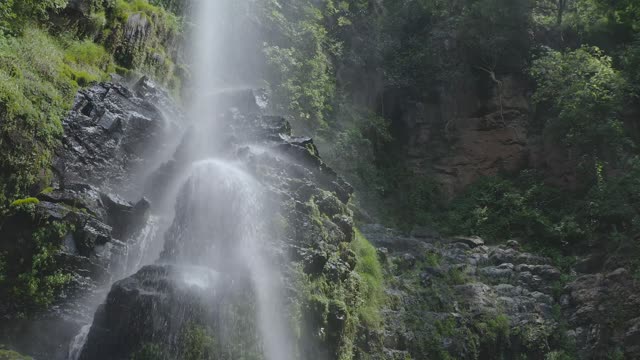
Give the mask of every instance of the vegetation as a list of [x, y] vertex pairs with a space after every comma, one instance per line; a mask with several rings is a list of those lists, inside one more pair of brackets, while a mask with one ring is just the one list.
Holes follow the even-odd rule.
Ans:
[[[62, 245], [63, 239], [73, 230], [73, 226], [65, 222], [59, 221], [49, 221], [41, 219], [35, 209], [36, 202], [26, 199], [19, 204], [12, 206], [12, 219], [14, 223], [9, 225], [3, 224], [1, 233], [3, 237], [12, 236], [13, 241], [0, 244], [0, 292], [6, 300], [10, 298], [11, 310], [18, 314], [26, 315], [32, 311], [47, 307], [53, 302], [71, 279], [61, 266], [57, 254]], [[15, 231], [12, 226], [22, 227], [29, 230]], [[32, 228], [24, 225], [31, 224]]]
[[[534, 247], [570, 253], [586, 246], [636, 248], [632, 240], [638, 233], [637, 185], [634, 180], [637, 164], [639, 134], [633, 117], [640, 111], [640, 11], [631, 1], [577, 0], [488, 0], [446, 1], [432, 0], [415, 2], [346, 0], [321, 2], [269, 1], [262, 10], [269, 33], [264, 50], [275, 75], [269, 79], [277, 108], [291, 115], [297, 128], [315, 133], [326, 160], [356, 186], [358, 200], [389, 224], [409, 230], [418, 225], [429, 225], [450, 234], [475, 234], [497, 241], [516, 237], [529, 240]], [[438, 181], [431, 173], [414, 174], [415, 169], [405, 165], [406, 154], [397, 116], [385, 107], [396, 95], [418, 103], [439, 103], [442, 120], [431, 125], [430, 136], [440, 138], [446, 144], [451, 119], [456, 117], [459, 83], [474, 84], [480, 97], [498, 96], [498, 109], [503, 115], [502, 90], [504, 77], [527, 78], [532, 91], [532, 112], [526, 125], [530, 136], [539, 136], [544, 143], [561, 143], [569, 156], [572, 175], [577, 179], [570, 189], [550, 184], [545, 174], [537, 169], [527, 169], [520, 174], [500, 175], [478, 181], [452, 200], [440, 192]]]
[[32, 360], [32, 358], [31, 357], [25, 356], [13, 351], [4, 349], [0, 345], [0, 360]]
[[379, 260], [376, 248], [356, 229], [355, 238], [351, 244], [351, 248], [356, 253], [357, 262], [355, 270], [361, 278], [361, 304], [358, 311], [359, 317], [363, 324], [371, 328], [379, 328], [381, 325], [381, 310], [384, 304], [384, 288], [382, 267]]
[[[4, 1], [0, 7], [0, 151], [3, 155], [0, 161], [0, 212], [15, 200], [37, 192], [48, 185], [50, 178], [49, 168], [52, 155], [62, 133], [62, 120], [71, 106], [76, 91], [81, 87], [107, 79], [108, 75], [117, 71], [127, 75], [131, 71], [146, 72], [178, 91], [182, 83], [176, 74], [177, 68], [167, 54], [170, 41], [182, 30], [178, 17], [143, 0], [127, 1], [123, 0], [92, 6], [91, 12], [78, 21], [78, 25], [56, 30], [57, 35], [48, 34], [47, 27], [56, 27], [59, 22], [53, 20], [66, 6], [66, 0], [48, 0], [44, 1]], [[152, 35], [142, 48], [130, 48], [124, 40], [124, 29], [130, 16], [139, 14], [152, 23], [153, 29]], [[91, 28], [93, 32], [86, 32], [85, 28]]]

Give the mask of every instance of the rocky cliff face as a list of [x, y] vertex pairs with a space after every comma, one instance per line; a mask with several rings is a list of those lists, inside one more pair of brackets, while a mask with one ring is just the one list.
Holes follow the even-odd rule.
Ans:
[[515, 174], [525, 169], [538, 169], [550, 183], [567, 187], [575, 186], [575, 175], [568, 170], [572, 168], [568, 149], [558, 144], [542, 141], [540, 136], [531, 131], [531, 118], [534, 113], [529, 97], [530, 89], [526, 81], [514, 76], [505, 76], [499, 79], [500, 83], [490, 85], [486, 96], [480, 96], [485, 90], [477, 90], [478, 85], [470, 73], [468, 79], [442, 96], [447, 99], [436, 102], [406, 102], [400, 99], [390, 100], [389, 115], [397, 120], [394, 126], [399, 129], [401, 141], [407, 156], [407, 166], [419, 175], [431, 175], [440, 185], [444, 193], [450, 197], [458, 194], [468, 186], [483, 177], [504, 174]]
[[[549, 259], [523, 251], [515, 240], [499, 246], [486, 245], [480, 238], [444, 238], [424, 230], [409, 237], [377, 225], [361, 226], [364, 237], [356, 232], [349, 204], [353, 189], [322, 161], [310, 137], [292, 137], [289, 124], [282, 118], [267, 115], [259, 105], [262, 96], [250, 90], [233, 92], [222, 96], [219, 116], [224, 120], [220, 144], [213, 155], [234, 163], [258, 180], [267, 192], [264, 233], [271, 255], [282, 268], [286, 316], [293, 323], [296, 357], [307, 359], [373, 359], [480, 359], [513, 358], [526, 354], [529, 359], [557, 358], [564, 351], [574, 351], [580, 359], [596, 359], [610, 356], [639, 357], [637, 281], [627, 271], [601, 259], [584, 259], [570, 277], [563, 276]], [[133, 258], [138, 256], [136, 237], [153, 204], [141, 197], [145, 188], [160, 202], [166, 185], [185, 171], [184, 156], [189, 143], [176, 144], [182, 128], [168, 118], [180, 119], [182, 113], [163, 92], [145, 78], [131, 88], [116, 84], [99, 84], [79, 93], [72, 111], [65, 121], [65, 139], [57, 154], [55, 187], [37, 195], [38, 200], [16, 207], [0, 228], [0, 253], [18, 254], [16, 258], [35, 259], [44, 243], [54, 255], [50, 268], [39, 268], [44, 276], [59, 273], [68, 276], [44, 311], [41, 306], [14, 301], [2, 303], [1, 341], [38, 359], [66, 359], [72, 339], [93, 315], [92, 310], [101, 302], [84, 345], [74, 349], [81, 359], [186, 358], [198, 353], [197, 358], [260, 358], [261, 347], [255, 323], [256, 294], [249, 278], [228, 276], [200, 271], [175, 261], [183, 246], [167, 232], [161, 261], [145, 267], [106, 289], [108, 284], [127, 275]], [[357, 245], [365, 236], [378, 248], [372, 262], [383, 264], [385, 296], [378, 306], [371, 296], [371, 258], [364, 258]], [[10, 290], [21, 282], [18, 274], [35, 261], [8, 263], [9, 283], [3, 281], [2, 296], [17, 296]], [[147, 168], [155, 168], [148, 182], [133, 180]], [[159, 158], [172, 152], [171, 161], [160, 165]], [[366, 311], [383, 312], [380, 323]], [[40, 235], [40, 229], [56, 229]]]
[[46, 189], [23, 205], [15, 205], [0, 226], [0, 253], [5, 254], [7, 275], [0, 285], [0, 292], [5, 300], [0, 307], [0, 315], [5, 319], [0, 331], [1, 341], [37, 358], [66, 359], [69, 345], [83, 324], [89, 321], [97, 303], [103, 300], [106, 285], [126, 274], [128, 264], [137, 262], [132, 258], [137, 256], [135, 239], [147, 217], [150, 205], [146, 199], [127, 200], [119, 195], [141, 194], [131, 176], [148, 159], [153, 159], [153, 152], [162, 150], [164, 134], [173, 129], [168, 125], [166, 112], [179, 113], [167, 95], [146, 79], [142, 79], [131, 89], [119, 84], [98, 84], [77, 94], [73, 109], [64, 121], [65, 135], [54, 161], [54, 187]]
[[526, 354], [528, 359], [542, 359], [558, 346], [556, 337], [560, 332], [560, 314], [553, 313], [558, 305], [554, 297], [554, 287], [560, 279], [560, 271], [551, 265], [549, 259], [519, 251], [517, 242], [513, 241], [507, 246], [488, 246], [479, 238], [463, 238], [445, 239], [433, 234], [424, 234], [413, 237], [407, 237], [378, 225], [363, 226], [363, 231], [379, 249], [381, 256], [385, 259], [388, 279], [388, 300], [385, 315], [384, 343], [387, 352], [394, 354], [409, 354], [413, 359], [428, 358], [484, 359], [517, 358]]
[[524, 357], [528, 359], [606, 359], [611, 358], [634, 359], [639, 357], [637, 342], [638, 336], [637, 283], [625, 268], [597, 267], [598, 259], [584, 259], [569, 278], [553, 265], [551, 259], [523, 251], [517, 241], [511, 240], [505, 245], [491, 246], [476, 237], [442, 238], [436, 234], [427, 232], [408, 237], [379, 225], [365, 225], [362, 231], [377, 247], [386, 269], [388, 299], [385, 307], [384, 352], [387, 359], [423, 358], [446, 359], [514, 359]]
[[[269, 221], [266, 229], [272, 252], [283, 269], [286, 287], [287, 316], [297, 329], [294, 339], [299, 357], [312, 352], [317, 359], [350, 357], [353, 353], [360, 302], [359, 280], [355, 270], [356, 256], [348, 247], [354, 237], [353, 220], [347, 206], [352, 190], [337, 174], [324, 164], [310, 138], [292, 137], [290, 126], [284, 119], [263, 114], [251, 90], [222, 95], [220, 118], [226, 119], [222, 146], [216, 157], [234, 162], [251, 174], [267, 189], [270, 213], [264, 215]], [[253, 293], [246, 280], [230, 284], [223, 279], [215, 286], [227, 299], [219, 301], [201, 288], [185, 285], [179, 274], [190, 271], [179, 265], [172, 265], [188, 245], [181, 243], [168, 231], [161, 263], [143, 269], [135, 275], [114, 285], [105, 303], [98, 311], [80, 359], [128, 359], [133, 355], [159, 351], [169, 358], [183, 358], [194, 348], [180, 339], [193, 331], [205, 331], [207, 337], [216, 339], [205, 358], [220, 356], [262, 358], [254, 324], [247, 318], [255, 306]], [[156, 175], [164, 178], [175, 176], [184, 171], [185, 165], [173, 160]], [[174, 159], [181, 159], [184, 145], [177, 149]], [[237, 291], [219, 290], [228, 287]]]

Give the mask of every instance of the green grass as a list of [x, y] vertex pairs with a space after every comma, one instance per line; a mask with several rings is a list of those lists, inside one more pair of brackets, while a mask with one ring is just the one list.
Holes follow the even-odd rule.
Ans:
[[384, 280], [382, 268], [377, 253], [376, 249], [356, 228], [355, 238], [351, 244], [352, 250], [356, 253], [357, 263], [355, 270], [361, 278], [361, 292], [363, 303], [359, 309], [359, 317], [364, 324], [375, 328], [380, 326], [382, 320], [380, 311], [384, 302]]
[[32, 358], [27, 356], [25, 356], [13, 351], [0, 348], [0, 360], [32, 360]]
[[20, 37], [0, 36], [0, 119], [0, 151], [3, 155], [0, 159], [0, 209], [14, 200], [28, 195], [32, 186], [40, 184], [44, 187], [48, 185], [50, 160], [62, 134], [62, 120], [72, 105], [75, 94], [79, 87], [105, 78], [112, 67], [112, 60], [104, 48], [90, 42], [70, 39], [55, 38], [44, 31], [32, 26], [24, 29]]
[[117, 19], [122, 22], [126, 22], [131, 15], [137, 13], [142, 13], [156, 23], [156, 25], [163, 25], [167, 30], [179, 31], [180, 27], [180, 22], [177, 16], [165, 10], [161, 7], [155, 6], [151, 4], [146, 0], [117, 0], [115, 3], [115, 11]]

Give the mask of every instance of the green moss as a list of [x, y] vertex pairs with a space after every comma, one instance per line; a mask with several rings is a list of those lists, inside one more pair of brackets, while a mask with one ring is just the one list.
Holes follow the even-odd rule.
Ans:
[[[71, 279], [71, 275], [66, 273], [59, 262], [57, 256], [66, 235], [74, 230], [73, 226], [65, 222], [55, 221], [51, 222], [47, 221], [39, 222], [36, 217], [36, 227], [29, 232], [13, 234], [13, 241], [18, 245], [17, 249], [12, 250], [11, 254], [5, 252], [3, 257], [5, 261], [4, 266], [7, 270], [3, 272], [4, 279], [0, 284], [0, 293], [6, 294], [10, 304], [16, 307], [15, 311], [26, 314], [32, 311], [47, 307], [52, 304]], [[30, 217], [35, 216], [18, 209], [22, 217]]]
[[510, 321], [508, 317], [502, 313], [494, 317], [486, 317], [475, 323], [475, 327], [479, 334], [482, 342], [492, 347], [500, 346], [507, 342], [508, 342], [510, 333]]
[[180, 358], [186, 360], [212, 360], [217, 359], [217, 352], [218, 346], [215, 338], [210, 335], [206, 328], [193, 324], [189, 324], [184, 330], [182, 335], [181, 344], [183, 350]]
[[[182, 85], [182, 81], [178, 73], [178, 67], [175, 63], [176, 58], [168, 55], [174, 53], [167, 47], [182, 31], [182, 19], [162, 8], [151, 4], [145, 0], [119, 0], [112, 4], [111, 11], [107, 12], [107, 23], [101, 35], [107, 47], [114, 55], [117, 65], [116, 71], [122, 75], [130, 75], [138, 71], [142, 72], [168, 88], [174, 94], [179, 95]], [[126, 37], [125, 32], [130, 16], [139, 15], [150, 25], [150, 29], [143, 44], [132, 44]]]
[[36, 198], [30, 197], [29, 198], [21, 199], [16, 200], [11, 203], [11, 207], [17, 207], [27, 205], [34, 205], [39, 204], [40, 201]]
[[40, 193], [41, 194], [48, 194], [52, 193], [55, 189], [52, 187], [47, 187], [43, 189]]
[[0, 360], [32, 360], [32, 358], [27, 356], [25, 356], [13, 351], [0, 348]]
[[442, 258], [440, 254], [436, 252], [430, 251], [428, 251], [426, 255], [426, 264], [429, 266], [435, 267], [439, 267], [442, 260]]
[[453, 285], [461, 285], [466, 283], [470, 280], [467, 274], [464, 270], [464, 269], [455, 268], [451, 268], [447, 273], [446, 280], [448, 284]]
[[132, 355], [131, 360], [167, 360], [170, 358], [166, 354], [162, 347], [156, 344], [148, 343], [143, 345], [141, 349], [136, 352]]
[[381, 264], [378, 257], [376, 248], [365, 238], [359, 230], [356, 230], [354, 239], [351, 244], [351, 249], [356, 253], [357, 263], [355, 270], [359, 276], [361, 281], [361, 298], [362, 304], [359, 308], [358, 313], [360, 318], [365, 325], [374, 328], [379, 328], [381, 325], [381, 309], [384, 304], [384, 278]]

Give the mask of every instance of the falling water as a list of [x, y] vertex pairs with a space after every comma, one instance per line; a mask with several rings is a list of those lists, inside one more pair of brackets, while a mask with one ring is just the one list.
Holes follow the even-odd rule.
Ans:
[[[183, 172], [163, 189], [164, 196], [170, 198], [154, 209], [161, 217], [153, 217], [137, 238], [138, 248], [129, 260], [130, 273], [153, 261], [174, 265], [181, 269], [179, 279], [184, 285], [205, 288], [218, 287], [214, 293], [224, 293], [227, 282], [210, 281], [215, 278], [231, 279], [231, 283], [250, 283], [249, 301], [255, 308], [252, 323], [246, 326], [258, 341], [258, 348], [265, 360], [293, 360], [294, 352], [284, 304], [282, 278], [266, 232], [265, 214], [269, 211], [265, 205], [262, 185], [234, 162], [222, 159], [219, 153], [223, 126], [219, 120], [220, 111], [226, 110], [217, 99], [223, 98], [228, 89], [246, 88], [246, 84], [252, 83], [252, 56], [246, 52], [252, 37], [245, 24], [247, 11], [253, 0], [192, 0], [190, 49], [192, 81], [188, 98], [188, 117], [186, 126], [191, 128], [183, 135], [180, 159]], [[84, 329], [74, 340], [68, 359], [75, 360], [82, 351], [88, 329]], [[244, 344], [246, 339], [233, 339], [234, 334], [225, 334], [225, 328], [218, 328], [219, 334], [226, 341]], [[212, 306], [217, 307], [220, 300], [211, 298]], [[165, 240], [163, 245], [158, 246], [158, 239]]]
[[173, 225], [168, 231], [162, 258], [195, 268], [206, 268], [233, 277], [249, 276], [257, 306], [255, 318], [264, 357], [268, 360], [284, 360], [293, 359], [291, 344], [281, 297], [282, 291], [281, 277], [270, 253], [264, 225], [264, 202], [261, 185], [247, 173], [231, 162], [214, 159], [221, 127], [217, 119], [220, 104], [215, 97], [226, 89], [233, 88], [247, 82], [245, 67], [239, 59], [248, 57], [236, 48], [246, 36], [246, 29], [242, 29], [242, 13], [250, 3], [246, 0], [194, 0], [193, 13], [194, 28], [191, 44], [193, 84], [193, 94], [189, 117], [193, 131], [188, 133], [188, 157], [192, 164], [177, 196]]
[[[283, 360], [292, 359], [291, 346], [283, 310], [281, 294], [282, 286], [280, 277], [272, 259], [269, 255], [269, 242], [265, 236], [264, 221], [264, 203], [261, 185], [249, 175], [233, 164], [225, 161], [209, 159], [196, 162], [192, 165], [189, 178], [183, 185], [179, 195], [174, 223], [168, 233], [163, 258], [196, 269], [207, 268], [230, 277], [242, 278], [246, 272], [251, 280], [256, 298], [257, 310], [256, 319], [265, 358], [269, 360]], [[199, 278], [195, 273], [190, 279]]]
[[69, 352], [68, 359], [75, 360], [79, 358], [83, 346], [86, 341], [88, 335], [90, 330], [91, 324], [87, 324], [82, 327], [80, 331], [74, 338], [70, 346]]

